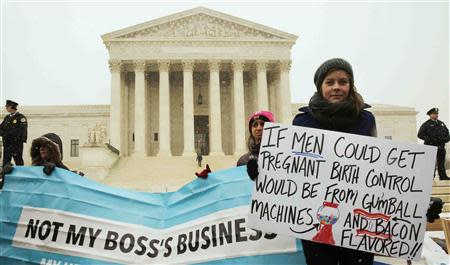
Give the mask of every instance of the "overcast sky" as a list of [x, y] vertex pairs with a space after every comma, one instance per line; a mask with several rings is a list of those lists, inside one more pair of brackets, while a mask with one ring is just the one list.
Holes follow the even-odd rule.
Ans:
[[425, 111], [434, 106], [441, 108], [440, 119], [449, 122], [449, 6], [446, 2], [436, 3], [297, 3], [281, 2], [245, 3], [240, 1], [172, 2], [146, 3], [103, 3], [7, 2], [2, 3], [1, 21], [2, 25], [1, 100], [13, 99], [24, 105], [110, 104], [110, 76], [107, 64], [108, 53], [100, 38], [103, 34], [198, 6], [206, 7], [297, 35], [299, 39], [292, 49], [291, 88], [293, 102], [307, 102], [315, 90], [312, 80], [314, 72], [321, 62], [332, 57], [343, 57], [353, 64], [356, 85], [366, 102], [414, 107], [419, 113], [417, 117], [419, 123], [426, 119]]

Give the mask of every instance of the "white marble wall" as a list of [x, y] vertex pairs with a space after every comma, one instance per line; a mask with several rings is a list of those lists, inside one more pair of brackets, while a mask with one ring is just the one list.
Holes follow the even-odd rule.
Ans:
[[25, 164], [31, 164], [30, 153], [31, 144], [33, 140], [47, 133], [56, 133], [61, 137], [63, 144], [63, 162], [72, 167], [79, 168], [81, 161], [81, 157], [70, 157], [71, 139], [78, 139], [80, 147], [88, 142], [88, 133], [89, 129], [94, 128], [97, 124], [105, 126], [108, 131], [109, 115], [109, 105], [85, 105], [83, 106], [26, 106], [19, 108], [20, 112], [27, 116], [28, 124], [28, 140], [24, 147], [24, 156]]
[[[30, 164], [29, 152], [32, 140], [46, 133], [53, 132], [59, 135], [63, 139], [64, 157], [64, 162], [75, 168], [80, 167], [81, 157], [70, 157], [70, 139], [79, 139], [80, 147], [88, 142], [88, 130], [98, 124], [104, 125], [109, 129], [109, 105], [87, 105], [85, 106], [24, 106], [18, 110], [27, 116], [29, 124], [28, 133], [28, 142], [24, 148], [24, 157], [26, 164]], [[384, 105], [374, 105], [371, 110], [376, 117], [379, 137], [391, 136], [393, 140], [412, 142], [417, 142], [416, 111], [412, 108]], [[182, 89], [181, 83], [174, 81], [171, 85], [171, 125], [172, 141], [171, 148], [173, 155], [181, 155], [183, 142]], [[221, 86], [222, 133], [223, 137], [222, 142], [223, 149], [226, 155], [231, 155], [233, 151], [233, 139], [231, 107], [231, 92], [232, 84], [224, 82]], [[149, 108], [149, 140], [148, 145], [149, 155], [154, 156], [158, 151], [158, 142], [153, 141], [153, 133], [158, 132], [158, 74], [150, 72], [148, 100]], [[194, 115], [208, 115], [208, 82], [194, 78]], [[130, 127], [128, 132], [129, 146], [129, 151], [132, 155], [133, 147], [132, 135], [134, 126], [134, 97], [133, 78], [130, 76], [129, 96], [129, 123]], [[245, 93], [245, 100], [250, 103], [245, 106], [246, 116], [254, 110], [250, 91], [256, 87], [255, 83], [250, 80], [244, 87]], [[292, 118], [298, 113], [297, 109], [303, 104], [292, 104]], [[200, 88], [203, 99], [203, 105], [197, 105], [197, 99]], [[246, 133], [248, 128], [246, 124]]]

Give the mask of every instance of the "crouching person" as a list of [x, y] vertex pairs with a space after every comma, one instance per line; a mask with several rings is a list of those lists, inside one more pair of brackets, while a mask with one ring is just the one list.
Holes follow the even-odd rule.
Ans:
[[69, 170], [69, 168], [63, 164], [63, 148], [61, 138], [57, 135], [53, 133], [49, 133], [33, 140], [30, 152], [32, 162], [32, 166], [42, 166], [44, 167], [43, 171], [46, 175], [50, 175], [53, 171], [55, 167], [64, 169]]
[[[49, 133], [33, 140], [30, 152], [32, 162], [31, 166], [44, 166], [43, 170], [44, 174], [49, 175], [54, 171], [55, 167], [61, 168], [69, 171], [69, 168], [63, 164], [62, 160], [63, 158], [63, 153], [62, 140], [57, 134]], [[10, 162], [2, 167], [0, 178], [0, 190], [2, 189], [5, 181], [5, 175], [12, 173], [14, 169], [14, 167]], [[75, 172], [82, 176], [85, 174], [81, 173]]]

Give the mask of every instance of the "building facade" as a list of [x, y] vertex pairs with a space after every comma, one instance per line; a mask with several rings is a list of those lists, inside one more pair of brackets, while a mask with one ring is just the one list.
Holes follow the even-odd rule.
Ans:
[[196, 150], [208, 155], [241, 154], [246, 151], [246, 123], [245, 118], [249, 112], [260, 109], [272, 110], [281, 122], [287, 122], [290, 118], [290, 101], [289, 73], [291, 61], [291, 48], [295, 43], [297, 36], [205, 8], [197, 8], [109, 33], [102, 36], [110, 56], [109, 62], [111, 73], [111, 109], [109, 127], [111, 145], [118, 149], [122, 156], [146, 156], [195, 155]]
[[[246, 117], [256, 110], [271, 110], [275, 115], [278, 122], [290, 124], [302, 104], [291, 103], [289, 80], [291, 60], [291, 47], [295, 44], [297, 36], [205, 8], [196, 8], [109, 33], [102, 36], [109, 53], [109, 64], [111, 75], [111, 105], [41, 106], [24, 106], [19, 108], [28, 118], [29, 138], [24, 150], [24, 160], [30, 164], [29, 149], [33, 139], [50, 132], [56, 133], [62, 137], [64, 161], [69, 167], [83, 169], [93, 168], [92, 175], [107, 175], [109, 170], [121, 157], [125, 157], [124, 161], [149, 157], [192, 156], [198, 151], [211, 157], [216, 156], [223, 160], [223, 155], [239, 156], [247, 152], [246, 143], [248, 132]], [[416, 113], [413, 108], [383, 105], [375, 105], [371, 110], [377, 119], [378, 137], [383, 138], [417, 143]], [[235, 158], [230, 158], [229, 166], [234, 165]], [[113, 147], [105, 151], [105, 142]], [[152, 159], [152, 169], [159, 163]], [[126, 169], [124, 175], [130, 173], [125, 165], [120, 164]]]
[[30, 151], [32, 140], [41, 136], [47, 133], [56, 133], [61, 137], [63, 145], [63, 161], [68, 163], [69, 166], [77, 168], [81, 167], [81, 148], [92, 145], [94, 143], [107, 142], [109, 133], [108, 129], [109, 121], [109, 105], [71, 105], [67, 106], [19, 106], [19, 111], [26, 115], [28, 123], [28, 140], [24, 147], [23, 156], [26, 165], [31, 165]]
[[[23, 106], [18, 110], [27, 116], [29, 126], [27, 131], [29, 132], [28, 141], [24, 148], [24, 157], [26, 164], [30, 163], [29, 153], [32, 140], [46, 133], [53, 132], [61, 136], [63, 144], [64, 161], [70, 165], [77, 168], [81, 166], [81, 155], [80, 148], [91, 146], [96, 143], [107, 143], [109, 138], [110, 105], [74, 105], [72, 106]], [[417, 143], [416, 112], [413, 108], [388, 105], [380, 105], [376, 104], [368, 110], [375, 114], [379, 138]], [[290, 124], [294, 116], [298, 113], [298, 108], [306, 104], [292, 103], [290, 109], [290, 114], [288, 124]], [[158, 140], [151, 137], [148, 141], [150, 145], [158, 146]], [[251, 110], [246, 110], [245, 115], [251, 114]], [[181, 145], [175, 146], [177, 150], [181, 150]], [[231, 148], [224, 146], [224, 150], [231, 150]], [[131, 139], [133, 145], [136, 143]]]

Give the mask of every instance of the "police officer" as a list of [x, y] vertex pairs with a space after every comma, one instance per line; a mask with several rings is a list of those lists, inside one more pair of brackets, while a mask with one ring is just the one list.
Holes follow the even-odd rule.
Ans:
[[3, 121], [0, 125], [0, 136], [2, 136], [4, 150], [3, 155], [3, 165], [9, 164], [13, 157], [16, 165], [24, 165], [23, 156], [22, 158], [23, 150], [23, 144], [27, 139], [27, 120], [25, 116], [17, 111], [18, 103], [7, 99], [5, 106], [6, 110], [9, 114], [5, 117]]
[[418, 138], [424, 140], [424, 144], [438, 147], [437, 156], [437, 167], [440, 180], [450, 180], [446, 173], [445, 164], [445, 160], [446, 154], [445, 145], [450, 139], [449, 131], [445, 124], [442, 121], [438, 120], [439, 108], [432, 108], [426, 113], [429, 115], [430, 119], [423, 123], [420, 128], [418, 134]]

